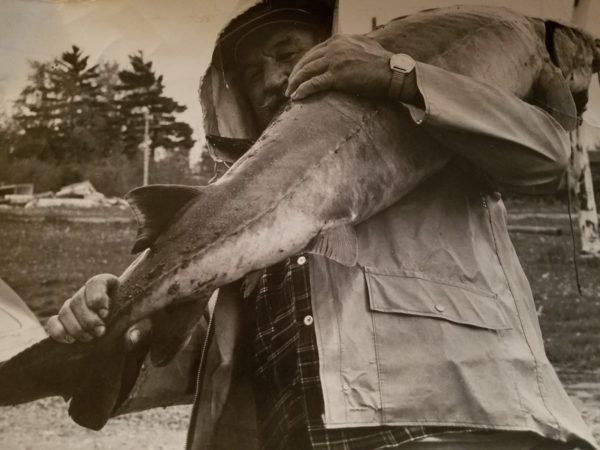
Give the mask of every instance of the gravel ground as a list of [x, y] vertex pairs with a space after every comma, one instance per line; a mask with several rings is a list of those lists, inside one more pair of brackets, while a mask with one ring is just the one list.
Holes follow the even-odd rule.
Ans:
[[[67, 414], [65, 403], [59, 398], [50, 398], [11, 408], [0, 408], [0, 450], [110, 450], [117, 449], [180, 450], [184, 448], [187, 425], [191, 406], [179, 406], [165, 409], [161, 408], [111, 419], [102, 431], [96, 432], [82, 428], [72, 422]], [[600, 441], [600, 372], [569, 372], [561, 375], [568, 391], [598, 441]]]
[[597, 441], [600, 443], [600, 372], [596, 371], [583, 372], [573, 371], [559, 373], [568, 393], [581, 413], [585, 421], [591, 429]]
[[49, 398], [16, 407], [0, 408], [0, 450], [93, 450], [135, 449], [156, 450], [183, 450], [191, 406], [179, 406], [166, 409], [161, 408], [119, 417], [111, 420], [102, 430], [97, 432], [83, 428], [72, 422], [68, 415], [65, 402], [60, 398]]

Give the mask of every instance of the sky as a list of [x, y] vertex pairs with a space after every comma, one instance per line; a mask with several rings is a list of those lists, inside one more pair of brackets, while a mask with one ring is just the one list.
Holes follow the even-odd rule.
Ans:
[[157, 73], [164, 75], [166, 93], [189, 108], [180, 117], [194, 127], [197, 151], [203, 141], [201, 122], [201, 111], [197, 98], [199, 80], [208, 63], [217, 34], [240, 1], [236, 0], [0, 0], [0, 107], [9, 112], [14, 101], [26, 82], [30, 60], [51, 60], [76, 43], [90, 58], [90, 62], [117, 61], [122, 67], [128, 64], [128, 55], [141, 49], [153, 63]]
[[[30, 60], [51, 60], [75, 43], [88, 55], [92, 63], [103, 61], [116, 61], [122, 66], [128, 65], [127, 55], [141, 49], [152, 62], [157, 72], [164, 75], [166, 93], [189, 108], [181, 117], [193, 126], [197, 142], [194, 154], [198, 152], [204, 140], [201, 127], [201, 111], [197, 98], [199, 80], [208, 63], [217, 34], [233, 13], [252, 0], [0, 0], [0, 107], [9, 113], [12, 103], [26, 83]], [[339, 14], [342, 32], [356, 33], [369, 31], [372, 17], [376, 17], [378, 23], [383, 23], [393, 17], [429, 7], [459, 3], [473, 3], [502, 4], [531, 15], [540, 15], [571, 20], [572, 0], [424, 0], [342, 0]], [[600, 17], [600, 0], [581, 0], [591, 2], [592, 8], [588, 15]], [[595, 105], [600, 105], [600, 96], [597, 92], [593, 94]]]

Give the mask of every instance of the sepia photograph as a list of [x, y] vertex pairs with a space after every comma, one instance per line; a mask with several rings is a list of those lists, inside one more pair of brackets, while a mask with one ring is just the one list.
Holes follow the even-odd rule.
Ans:
[[0, 450], [600, 450], [600, 236], [597, 203], [600, 191], [600, 0], [0, 0]]

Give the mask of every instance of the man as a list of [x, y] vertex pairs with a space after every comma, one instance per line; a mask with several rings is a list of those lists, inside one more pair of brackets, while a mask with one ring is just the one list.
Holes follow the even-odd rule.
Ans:
[[[242, 305], [244, 324], [251, 342], [252, 383], [258, 423], [258, 446], [263, 449], [536, 449], [593, 447], [593, 439], [566, 395], [545, 356], [531, 293], [508, 237], [502, 200], [482, 182], [479, 173], [514, 188], [558, 186], [570, 153], [566, 133], [550, 115], [496, 89], [387, 51], [369, 38], [341, 36], [328, 39], [333, 10], [317, 1], [264, 1], [238, 17], [223, 31], [201, 90], [207, 133], [228, 139], [257, 139], [288, 97], [297, 102], [318, 92], [331, 90], [404, 104], [410, 113], [398, 118], [413, 137], [457, 155], [454, 161], [393, 206], [353, 228], [358, 264], [337, 256], [339, 248], [312, 250], [265, 270], [259, 277], [247, 277], [241, 290], [229, 288], [216, 305]], [[48, 323], [49, 333], [58, 340], [87, 340], [102, 335], [111, 295], [118, 282], [115, 277], [105, 275], [92, 278]], [[228, 414], [243, 422], [249, 415], [214, 398], [200, 402], [222, 412], [221, 429]], [[254, 448], [249, 437], [245, 444], [224, 444], [213, 438], [206, 440], [189, 434], [197, 448]], [[145, 323], [130, 333], [130, 341], [137, 341], [147, 328]], [[232, 306], [228, 314], [215, 312], [216, 318], [233, 319], [236, 313]], [[230, 399], [241, 390], [237, 382], [232, 385]], [[196, 412], [194, 422], [203, 422], [204, 414]], [[239, 290], [243, 299], [230, 300]]]

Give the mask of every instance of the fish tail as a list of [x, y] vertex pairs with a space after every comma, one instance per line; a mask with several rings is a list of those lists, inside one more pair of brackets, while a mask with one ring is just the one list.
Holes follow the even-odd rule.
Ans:
[[112, 415], [119, 401], [123, 379], [123, 375], [127, 359], [125, 347], [125, 341], [121, 335], [114, 339], [106, 339], [99, 343], [94, 350], [88, 357], [83, 371], [72, 397], [69, 407], [69, 414], [73, 420], [81, 426], [95, 430], [100, 430]]
[[77, 383], [89, 349], [89, 345], [79, 343], [71, 344], [62, 344], [50, 338], [46, 338], [21, 352], [12, 358], [0, 364], [0, 406], [6, 406], [19, 404], [50, 396], [61, 396], [66, 399], [70, 398]]

